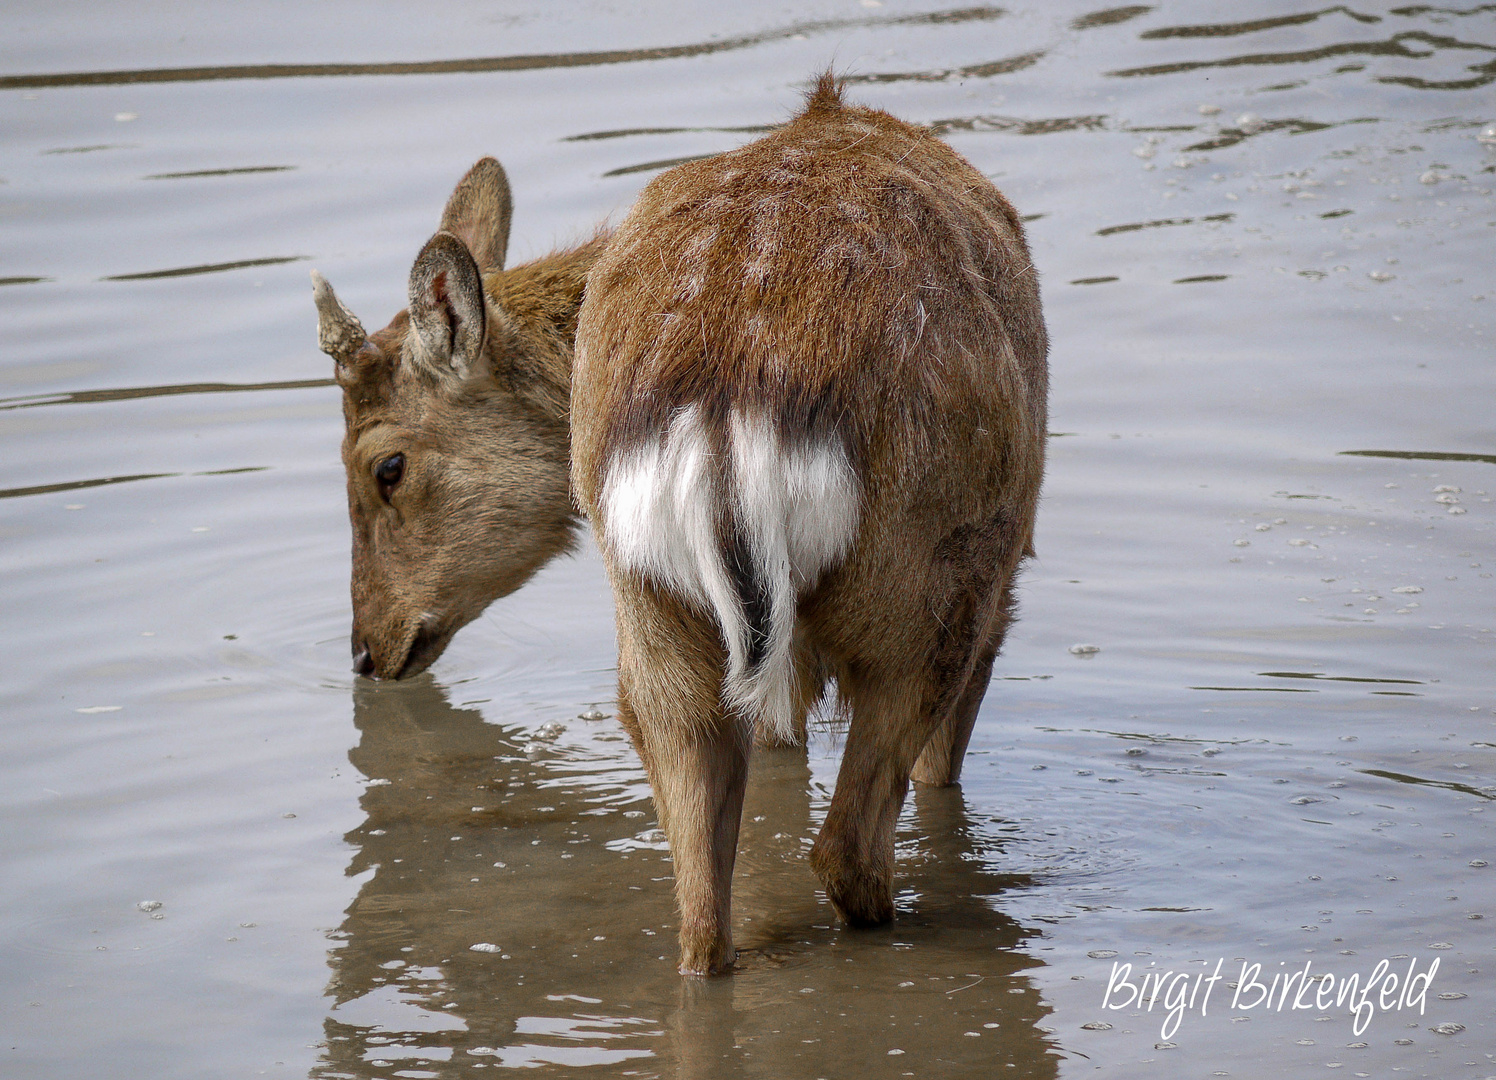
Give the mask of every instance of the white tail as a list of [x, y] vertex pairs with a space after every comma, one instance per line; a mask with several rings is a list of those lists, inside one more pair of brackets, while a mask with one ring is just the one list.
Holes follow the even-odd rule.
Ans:
[[844, 447], [833, 439], [786, 445], [768, 418], [734, 410], [722, 435], [715, 436], [694, 404], [677, 412], [664, 433], [615, 459], [606, 470], [603, 488], [604, 532], [620, 565], [714, 614], [730, 657], [723, 685], [724, 698], [735, 710], [779, 740], [791, 739], [796, 717], [793, 656], [797, 601], [851, 548], [859, 521], [860, 488]]

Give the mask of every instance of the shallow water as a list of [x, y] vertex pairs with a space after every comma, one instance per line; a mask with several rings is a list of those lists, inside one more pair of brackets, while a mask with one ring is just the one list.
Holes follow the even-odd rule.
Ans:
[[[3, 759], [0, 769], [0, 1071], [8, 1075], [446, 1077], [491, 1067], [630, 1077], [1233, 1075], [1494, 1075], [1496, 645], [1493, 398], [1496, 16], [1490, 5], [1318, 8], [1305, 3], [973, 6], [838, 2], [715, 11], [684, 4], [455, 4], [436, 16], [406, 5], [36, 5], [10, 14], [0, 98], [0, 383]], [[613, 719], [611, 599], [592, 548], [553, 566], [462, 633], [432, 673], [403, 686], [365, 685], [348, 672], [347, 546], [337, 393], [315, 343], [307, 268], [317, 266], [371, 326], [401, 306], [406, 271], [458, 175], [484, 152], [501, 156], [517, 195], [512, 262], [585, 234], [669, 162], [726, 149], [787, 117], [806, 78], [830, 61], [853, 76], [852, 97], [936, 126], [1027, 215], [1053, 339], [1052, 458], [1021, 618], [999, 662], [958, 791], [916, 790], [901, 825], [898, 922], [866, 934], [839, 928], [804, 861], [836, 772], [838, 733], [756, 760], [736, 889], [740, 972], [705, 984], [675, 976], [669, 865], [638, 765]], [[1439, 964], [1420, 1009], [1379, 1006], [1359, 1034], [1349, 1008], [1253, 1004], [1240, 969], [1367, 979], [1385, 957], [1399, 977]], [[1131, 1006], [1113, 971], [1220, 973], [1215, 994], [1164, 1035], [1166, 1004]]]

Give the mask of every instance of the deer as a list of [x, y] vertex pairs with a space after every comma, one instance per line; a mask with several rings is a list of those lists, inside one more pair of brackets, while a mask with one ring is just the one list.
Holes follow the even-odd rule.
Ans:
[[576, 543], [583, 517], [591, 525], [615, 597], [618, 718], [641, 759], [673, 858], [681, 974], [712, 975], [732, 969], [731, 886], [749, 760], [755, 746], [803, 745], [811, 712], [827, 708], [847, 723], [835, 794], [808, 859], [830, 902], [850, 927], [882, 926], [892, 920], [895, 827], [911, 783], [956, 784], [996, 655], [1015, 616], [1019, 566], [1031, 556], [1047, 439], [1048, 339], [1033, 262], [1019, 215], [991, 181], [927, 129], [845, 101], [842, 83], [825, 73], [793, 119], [745, 147], [673, 167], [649, 183], [617, 228], [513, 270], [502, 269], [512, 201], [499, 163], [483, 159], [459, 183], [409, 276], [409, 308], [371, 337], [314, 271], [320, 346], [334, 358], [343, 396], [352, 553], [353, 668], [376, 679], [402, 679], [430, 666], [460, 627]]

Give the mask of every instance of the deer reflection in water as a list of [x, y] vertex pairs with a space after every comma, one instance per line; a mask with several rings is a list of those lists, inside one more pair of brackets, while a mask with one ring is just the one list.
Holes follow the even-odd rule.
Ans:
[[672, 868], [664, 843], [652, 840], [647, 785], [623, 742], [577, 740], [555, 746], [529, 728], [488, 723], [478, 709], [454, 706], [441, 685], [424, 676], [398, 683], [356, 685], [352, 702], [360, 740], [349, 759], [370, 780], [361, 801], [367, 820], [345, 837], [355, 849], [347, 873], [364, 878], [329, 951], [331, 1010], [316, 1078], [469, 1075], [474, 1065], [600, 1069], [603, 1073], [697, 1077], [788, 1075], [822, 1061], [899, 1077], [898, 1062], [1017, 1063], [1013, 1076], [1053, 1076], [1055, 1063], [1037, 1023], [1046, 1012], [1024, 970], [1035, 962], [1016, 948], [1032, 932], [993, 910], [988, 898], [1029, 882], [985, 870], [1000, 853], [967, 815], [958, 789], [920, 788], [900, 832], [897, 927], [853, 933], [839, 927], [807, 864], [808, 844], [825, 809], [803, 747], [757, 753], [748, 788], [736, 880], [742, 960], [734, 978], [708, 985], [678, 979], [674, 966]]

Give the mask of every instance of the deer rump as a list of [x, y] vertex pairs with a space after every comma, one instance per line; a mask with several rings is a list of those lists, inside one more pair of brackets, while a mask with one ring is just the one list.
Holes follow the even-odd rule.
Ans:
[[857, 533], [861, 487], [845, 447], [833, 437], [786, 440], [768, 417], [737, 407], [715, 422], [699, 402], [679, 408], [665, 428], [634, 449], [616, 455], [603, 479], [602, 532], [617, 563], [715, 614], [729, 657], [723, 688], [726, 700], [743, 718], [756, 721], [769, 739], [786, 742], [793, 738], [796, 720], [792, 647], [799, 597], [847, 553]]
[[[804, 712], [796, 671], [803, 601], [828, 582], [856, 637], [899, 635], [877, 617], [889, 589], [929, 593], [932, 612], [965, 590], [972, 639], [1001, 616], [996, 599], [1030, 541], [1043, 449], [1046, 345], [1036, 286], [1017, 216], [989, 181], [927, 132], [879, 112], [846, 106], [825, 80], [802, 115], [773, 135], [733, 152], [675, 169], [650, 183], [590, 274], [578, 332], [573, 391], [573, 482], [614, 572], [634, 574], [716, 621], [727, 656], [721, 692], [726, 706], [773, 741], [789, 741]], [[844, 641], [829, 669], [860, 655], [877, 664], [900, 647]], [[929, 663], [935, 649], [910, 640], [911, 661]]]

